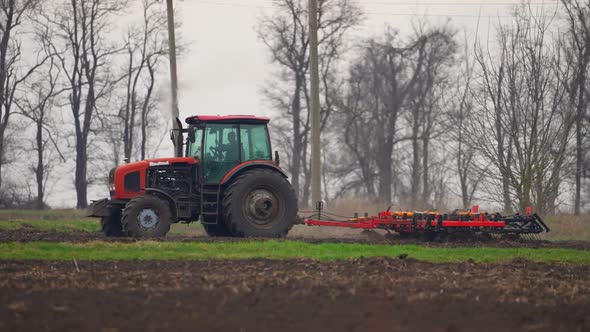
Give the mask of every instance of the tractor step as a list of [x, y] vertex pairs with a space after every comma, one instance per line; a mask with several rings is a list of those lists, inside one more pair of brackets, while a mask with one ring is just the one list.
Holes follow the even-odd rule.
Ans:
[[221, 196], [221, 187], [218, 185], [204, 185], [201, 189], [201, 209], [202, 223], [209, 225], [215, 225], [219, 223], [219, 217], [220, 213], [219, 208], [219, 203]]

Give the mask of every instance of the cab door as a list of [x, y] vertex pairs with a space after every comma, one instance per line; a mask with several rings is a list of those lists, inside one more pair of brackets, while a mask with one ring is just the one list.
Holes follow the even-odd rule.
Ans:
[[218, 184], [225, 174], [240, 163], [240, 155], [238, 131], [238, 125], [234, 124], [207, 124], [205, 131], [203, 157], [204, 178], [206, 184]]

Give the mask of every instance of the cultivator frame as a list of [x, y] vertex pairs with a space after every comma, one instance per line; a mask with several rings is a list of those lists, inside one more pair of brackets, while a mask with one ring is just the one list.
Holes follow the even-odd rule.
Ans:
[[525, 213], [508, 216], [504, 216], [499, 213], [489, 214], [485, 212], [479, 212], [479, 206], [475, 205], [471, 210], [456, 210], [450, 213], [440, 213], [436, 211], [392, 211], [388, 210], [381, 212], [376, 216], [369, 216], [359, 217], [357, 213], [353, 218], [343, 219], [339, 216], [323, 212], [323, 204], [318, 204], [316, 214], [304, 219], [303, 223], [309, 226], [316, 226], [339, 227], [361, 229], [382, 229], [396, 232], [403, 236], [448, 234], [457, 233], [473, 233], [525, 235], [549, 232], [549, 228], [537, 214], [532, 212], [532, 208], [527, 208]]

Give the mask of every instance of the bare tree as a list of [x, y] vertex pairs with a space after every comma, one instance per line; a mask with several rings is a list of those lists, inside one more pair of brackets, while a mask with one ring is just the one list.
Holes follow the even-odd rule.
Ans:
[[[513, 26], [499, 26], [499, 37], [500, 55], [484, 52], [481, 47], [475, 54], [483, 76], [477, 100], [478, 110], [468, 134], [478, 138], [474, 143], [485, 162], [494, 166], [494, 170], [486, 173], [486, 180], [499, 180], [505, 211], [515, 207], [522, 209], [533, 204], [539, 212], [554, 212], [560, 186], [565, 175], [562, 169], [566, 166], [571, 129], [575, 118], [573, 112], [563, 103], [566, 99], [566, 86], [560, 66], [559, 40], [554, 43], [547, 39], [547, 31], [550, 21], [545, 17], [534, 17], [525, 6], [516, 11]], [[490, 188], [499, 187], [497, 183], [489, 183]], [[517, 206], [512, 205], [512, 197], [516, 198]]]
[[[338, 116], [334, 124], [335, 128], [341, 128], [339, 134], [342, 144], [340, 150], [346, 153], [339, 153], [338, 167], [334, 170], [333, 176], [341, 179], [340, 188], [335, 197], [339, 197], [351, 191], [366, 194], [370, 200], [377, 198], [375, 189], [379, 174], [376, 170], [374, 154], [376, 141], [372, 139], [374, 131], [370, 126], [373, 116], [371, 111], [376, 109], [380, 96], [374, 93], [374, 98], [368, 98], [370, 92], [377, 88], [379, 81], [374, 79], [374, 71], [367, 55], [351, 63], [349, 71], [349, 77], [340, 98]], [[368, 53], [367, 49], [362, 50]]]
[[[307, 204], [309, 199], [309, 184], [308, 145], [310, 128], [309, 105], [309, 90], [306, 77], [309, 70], [309, 47], [307, 10], [308, 2], [304, 0], [279, 0], [274, 2], [279, 9], [273, 16], [265, 16], [260, 19], [257, 29], [260, 38], [270, 51], [272, 62], [278, 65], [278, 79], [286, 84], [279, 85], [276, 81], [269, 82], [265, 92], [270, 101], [283, 115], [274, 122], [279, 143], [288, 156], [286, 167], [291, 175], [291, 182], [301, 201]], [[360, 10], [351, 0], [319, 0], [318, 16], [321, 88], [322, 92], [321, 113], [321, 127], [325, 128], [333, 108], [333, 85], [335, 77], [332, 72], [335, 70], [342, 53], [345, 33], [358, 23], [361, 18]], [[305, 183], [301, 185], [302, 172]]]
[[[412, 208], [422, 208], [433, 207], [430, 203], [433, 192], [429, 184], [438, 182], [441, 186], [440, 179], [432, 178], [438, 174], [430, 172], [431, 163], [436, 156], [429, 151], [433, 140], [440, 138], [444, 132], [442, 122], [445, 109], [445, 96], [451, 85], [449, 78], [457, 47], [454, 37], [454, 33], [448, 27], [444, 27], [427, 31], [424, 25], [416, 32], [418, 40], [424, 36], [427, 40], [424, 50], [424, 63], [423, 68], [418, 77], [412, 96], [408, 101], [408, 112], [406, 112], [408, 127], [410, 131], [409, 136], [412, 148], [412, 154], [409, 203]], [[440, 196], [437, 200], [443, 200]]]
[[0, 2], [0, 187], [2, 184], [2, 166], [8, 162], [6, 155], [7, 145], [7, 130], [10, 123], [11, 117], [16, 111], [15, 102], [18, 97], [18, 87], [47, 59], [41, 56], [37, 60], [33, 65], [28, 66], [22, 58], [22, 30], [23, 22], [31, 12], [35, 9], [38, 4], [37, 0], [20, 1], [14, 0], [5, 0]]
[[[479, 111], [485, 114], [486, 123], [491, 126], [478, 127], [476, 119], [481, 115], [478, 114], [471, 118], [475, 122], [469, 123], [468, 134], [472, 137], [478, 137], [476, 141], [471, 141], [473, 147], [484, 156], [483, 166], [491, 160], [500, 175], [501, 200], [504, 211], [508, 212], [513, 210], [510, 192], [510, 180], [512, 153], [512, 138], [507, 134], [507, 130], [503, 123], [504, 103], [503, 99], [504, 91], [505, 70], [509, 45], [506, 33], [500, 30], [499, 42], [500, 54], [491, 54], [488, 49], [486, 54], [482, 46], [475, 49], [474, 57], [481, 71], [481, 82], [477, 92], [472, 95], [476, 96], [474, 103], [479, 104]], [[497, 180], [496, 175], [488, 168], [480, 167], [479, 172], [486, 173], [487, 182]], [[482, 135], [482, 128], [491, 128], [487, 136]], [[494, 63], [493, 59], [498, 59]]]
[[473, 91], [472, 86], [474, 79], [474, 71], [471, 59], [473, 55], [470, 51], [469, 44], [466, 39], [464, 45], [463, 60], [464, 67], [459, 73], [459, 78], [455, 86], [457, 90], [455, 101], [452, 105], [452, 109], [448, 114], [447, 122], [445, 127], [450, 138], [450, 142], [454, 144], [452, 148], [452, 154], [455, 164], [455, 170], [458, 179], [460, 191], [459, 195], [461, 199], [462, 207], [465, 209], [469, 208], [472, 204], [479, 186], [486, 171], [485, 166], [483, 172], [478, 172], [475, 166], [477, 155], [476, 147], [469, 143], [472, 141], [467, 133], [466, 129], [471, 121], [473, 121], [474, 108]]
[[142, 160], [146, 159], [148, 153], [147, 149], [150, 136], [149, 128], [157, 124], [157, 119], [153, 119], [152, 115], [157, 105], [156, 104], [157, 98], [155, 98], [156, 71], [158, 67], [159, 56], [147, 57], [146, 64], [148, 74], [144, 81], [145, 81], [145, 93], [141, 107], [140, 120], [141, 135], [140, 150], [140, 159]]
[[572, 75], [568, 87], [571, 105], [576, 110], [575, 121], [575, 171], [574, 175], [575, 181], [574, 212], [576, 215], [580, 213], [582, 205], [581, 200], [582, 178], [585, 171], [584, 162], [587, 152], [584, 147], [584, 140], [588, 133], [586, 129], [588, 125], [588, 102], [587, 98], [588, 90], [588, 72], [590, 68], [590, 2], [586, 1], [570, 0], [562, 0], [562, 2], [568, 24], [567, 42], [564, 48], [567, 60], [571, 64]]
[[93, 130], [100, 100], [108, 96], [117, 80], [112, 74], [109, 65], [109, 59], [121, 50], [116, 48], [106, 39], [106, 35], [109, 31], [113, 16], [121, 11], [126, 6], [126, 1], [116, 0], [64, 0], [54, 3], [54, 10], [46, 10], [41, 14], [42, 18], [39, 23], [46, 26], [49, 32], [44, 41], [51, 49], [62, 71], [69, 94], [68, 102], [73, 118], [76, 155], [75, 177], [74, 182], [77, 195], [77, 208], [83, 208], [87, 207], [88, 169], [88, 153], [89, 139]]
[[[362, 163], [360, 182], [368, 185], [375, 183], [377, 187], [377, 198], [385, 202], [392, 202], [392, 186], [394, 182], [394, 168], [400, 161], [394, 155], [394, 146], [409, 138], [399, 132], [402, 114], [406, 109], [409, 98], [414, 95], [425, 64], [427, 43], [430, 36], [423, 35], [405, 45], [396, 32], [389, 28], [381, 39], [373, 38], [364, 43], [361, 56], [353, 63], [343, 107], [346, 129], [342, 133], [347, 150], [353, 152], [355, 163]], [[373, 188], [366, 188], [367, 193], [372, 196]], [[353, 130], [349, 136], [349, 129]]]
[[[52, 122], [52, 113], [55, 107], [55, 99], [60, 92], [57, 87], [60, 73], [59, 67], [55, 63], [53, 58], [48, 64], [35, 75], [35, 80], [25, 85], [23, 96], [17, 104], [20, 110], [22, 115], [29, 119], [34, 123], [35, 135], [32, 141], [33, 149], [36, 155], [36, 162], [30, 167], [35, 177], [36, 187], [36, 209], [42, 209], [45, 207], [45, 196], [48, 182], [54, 166], [60, 158], [62, 163], [66, 161], [60, 150], [57, 141], [58, 134], [56, 129]], [[59, 154], [59, 159], [53, 156], [52, 152]]]
[[[166, 16], [158, 0], [141, 0], [142, 16], [141, 23], [129, 27], [125, 40], [125, 51], [126, 65], [123, 73], [125, 86], [120, 90], [125, 92], [121, 99], [121, 106], [116, 120], [123, 124], [122, 140], [124, 158], [129, 160], [132, 156], [135, 145], [135, 138], [139, 137], [140, 143], [137, 148], [143, 160], [146, 156], [146, 148], [148, 139], [149, 114], [154, 107], [154, 91], [159, 59], [167, 55], [166, 22]], [[135, 132], [136, 126], [140, 129], [139, 133]]]

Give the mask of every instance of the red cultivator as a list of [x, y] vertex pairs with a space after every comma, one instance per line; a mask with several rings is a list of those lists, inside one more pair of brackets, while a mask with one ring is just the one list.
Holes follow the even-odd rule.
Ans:
[[303, 221], [305, 225], [312, 226], [325, 226], [364, 229], [382, 229], [396, 232], [403, 236], [419, 235], [434, 236], [440, 234], [463, 233], [469, 233], [525, 235], [536, 234], [544, 232], [549, 232], [549, 228], [536, 213], [533, 213], [531, 208], [527, 208], [526, 213], [507, 216], [503, 216], [499, 213], [491, 214], [484, 212], [479, 212], [479, 206], [475, 206], [469, 211], [456, 210], [450, 213], [441, 213], [434, 211], [415, 212], [401, 211], [384, 211], [375, 216], [358, 217], [356, 213], [354, 218], [334, 220], [339, 216], [323, 212], [320, 203], [317, 213]]

